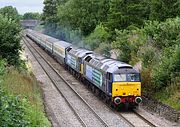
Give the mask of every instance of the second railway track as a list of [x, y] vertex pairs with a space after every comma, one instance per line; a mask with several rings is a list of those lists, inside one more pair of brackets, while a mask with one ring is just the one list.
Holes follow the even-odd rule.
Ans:
[[[26, 42], [26, 44], [31, 51], [32, 52], [38, 52], [36, 53], [40, 56], [36, 56], [37, 61], [41, 64], [42, 67], [47, 74], [51, 80], [55, 85], [55, 86], [62, 95], [67, 101], [72, 109], [74, 113], [82, 124], [82, 126], [108, 126], [108, 124], [102, 119], [101, 118], [89, 104], [71, 87], [71, 85], [69, 85], [64, 76], [62, 77], [56, 70], [52, 65], [57, 65], [52, 63], [47, 62], [45, 58], [41, 55], [37, 49], [32, 47], [32, 45], [28, 44], [27, 43], [28, 41], [32, 41], [28, 39], [28, 40], [24, 38], [24, 42], [25, 40]], [[115, 111], [117, 115], [118, 115], [128, 123], [129, 126], [136, 126], [134, 127], [143, 126], [156, 126], [141, 116], [133, 112], [129, 113], [120, 113]], [[67, 87], [67, 83], [69, 88], [62, 88], [57, 85], [58, 84], [66, 84]], [[70, 92], [69, 95], [65, 95], [67, 94], [60, 91], [68, 91], [68, 89], [70, 89], [73, 91], [70, 95]], [[75, 106], [76, 104], [80, 105], [80, 104], [84, 105], [83, 108], [78, 109], [78, 105], [77, 107]], [[76, 99], [70, 98], [72, 99], [71, 101], [67, 98], [74, 96], [75, 93]], [[42, 65], [45, 62], [47, 64], [47, 67]], [[79, 97], [81, 101], [79, 103], [78, 99]], [[56, 76], [52, 76], [53, 74], [54, 72]], [[51, 68], [51, 71], [48, 70], [48, 68]], [[40, 61], [38, 61], [39, 57], [40, 59]], [[87, 113], [88, 111], [92, 113]], [[45, 61], [43, 62], [39, 62], [42, 61]], [[34, 53], [33, 55], [35, 55]]]

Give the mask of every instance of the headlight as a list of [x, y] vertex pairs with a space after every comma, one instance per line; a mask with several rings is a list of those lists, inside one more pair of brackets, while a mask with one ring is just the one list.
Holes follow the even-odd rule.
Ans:
[[121, 103], [121, 98], [120, 97], [116, 97], [114, 100], [114, 103], [118, 105]]
[[135, 100], [136, 103], [138, 104], [142, 102], [142, 98], [140, 97], [136, 97]]

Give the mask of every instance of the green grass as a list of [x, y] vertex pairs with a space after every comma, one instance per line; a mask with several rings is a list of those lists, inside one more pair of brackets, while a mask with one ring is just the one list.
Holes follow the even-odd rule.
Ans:
[[31, 126], [35, 127], [36, 126], [50, 127], [51, 125], [49, 121], [46, 116], [45, 116], [43, 103], [41, 94], [41, 90], [35, 77], [31, 74], [29, 74], [21, 72], [21, 73], [12, 67], [10, 68], [8, 68], [7, 71], [1, 79], [2, 79], [1, 86], [8, 95], [16, 97], [18, 96], [23, 103], [22, 103], [24, 107], [25, 113], [24, 118], [29, 121]]
[[178, 79], [175, 83], [173, 83], [167, 87], [158, 92], [154, 94], [154, 97], [163, 103], [168, 105], [172, 107], [177, 110], [180, 110], [180, 88], [179, 88], [180, 86], [179, 81], [178, 83]]

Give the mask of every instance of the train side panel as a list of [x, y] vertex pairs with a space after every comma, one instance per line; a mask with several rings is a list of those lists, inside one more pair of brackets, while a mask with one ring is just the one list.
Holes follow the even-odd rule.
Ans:
[[47, 49], [49, 53], [50, 52], [52, 55], [53, 51], [53, 43], [51, 42], [46, 41], [46, 51]]
[[76, 57], [75, 57], [71, 55], [67, 52], [67, 59], [66, 64], [69, 65], [69, 66], [77, 71], [78, 71], [77, 68], [78, 63]]
[[57, 41], [59, 42], [55, 42], [53, 46], [53, 54], [57, 59], [59, 62], [65, 64], [66, 56], [66, 47], [67, 49], [70, 45], [71, 47], [71, 44], [63, 41]]
[[92, 66], [87, 64], [86, 62], [84, 65], [84, 77], [94, 85], [104, 91], [103, 81], [104, 77], [103, 79], [103, 73], [97, 69], [93, 67]]

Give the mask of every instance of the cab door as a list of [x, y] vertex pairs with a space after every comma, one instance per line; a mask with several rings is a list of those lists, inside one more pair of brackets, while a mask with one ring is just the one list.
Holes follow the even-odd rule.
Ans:
[[106, 77], [106, 91], [110, 96], [112, 93], [112, 81], [113, 83], [112, 78], [112, 73], [107, 72]]

